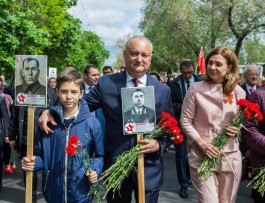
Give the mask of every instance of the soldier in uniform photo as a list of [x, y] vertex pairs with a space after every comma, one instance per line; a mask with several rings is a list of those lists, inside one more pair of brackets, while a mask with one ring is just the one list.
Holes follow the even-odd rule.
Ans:
[[45, 86], [41, 85], [39, 81], [38, 82], [40, 72], [38, 59], [29, 57], [30, 58], [25, 58], [22, 63], [22, 68], [21, 72], [23, 80], [23, 83], [17, 86], [16, 87], [16, 94], [21, 93], [27, 94], [46, 95], [46, 90]]
[[139, 89], [134, 90], [131, 95], [132, 97], [132, 99], [133, 107], [129, 110], [125, 112], [124, 113], [124, 123], [152, 123], [155, 121], [155, 117], [154, 110], [144, 105], [144, 98], [145, 94], [143, 90]]

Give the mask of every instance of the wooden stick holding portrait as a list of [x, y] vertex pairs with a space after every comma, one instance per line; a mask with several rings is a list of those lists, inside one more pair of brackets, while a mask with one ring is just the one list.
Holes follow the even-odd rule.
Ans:
[[[154, 129], [155, 125], [155, 106], [154, 91], [154, 87], [132, 87], [130, 88], [122, 88], [121, 91], [122, 102], [123, 122], [124, 135], [133, 135], [137, 134], [137, 143], [144, 138], [143, 134], [149, 133]], [[144, 161], [144, 154], [140, 153], [137, 158], [138, 170], [137, 176], [138, 178], [138, 199], [140, 203], [145, 203], [145, 196]]]
[[[16, 55], [15, 85], [15, 106], [24, 106], [28, 107], [27, 130], [27, 158], [31, 159], [34, 154], [33, 148], [34, 138], [34, 115], [36, 107], [47, 107], [47, 97], [46, 99], [47, 91], [47, 56], [43, 55]], [[32, 189], [33, 171], [26, 171], [26, 182], [25, 203], [32, 203]]]

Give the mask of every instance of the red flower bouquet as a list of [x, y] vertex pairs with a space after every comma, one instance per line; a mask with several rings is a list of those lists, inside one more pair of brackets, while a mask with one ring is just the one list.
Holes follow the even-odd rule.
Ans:
[[[236, 114], [229, 123], [228, 126], [231, 126], [238, 127], [247, 119], [256, 119], [260, 121], [264, 118], [259, 110], [259, 106], [244, 99], [241, 99], [237, 101], [237, 106], [238, 104], [239, 108]], [[204, 180], [208, 178], [211, 174], [211, 169], [213, 169], [219, 162], [219, 158], [221, 157], [217, 157], [209, 158], [207, 156], [201, 164], [197, 171], [201, 180]], [[216, 147], [220, 150], [222, 150], [227, 141], [228, 138], [226, 134], [226, 129], [225, 127], [217, 137], [216, 137], [214, 145]]]
[[[119, 190], [122, 182], [124, 178], [128, 176], [132, 169], [136, 170], [134, 166], [138, 155], [140, 153], [137, 149], [143, 144], [138, 144], [130, 150], [125, 152], [119, 156], [114, 164], [106, 170], [103, 173], [99, 180], [103, 180], [103, 184], [106, 185], [106, 192], [103, 198], [105, 198], [108, 192], [111, 190], [114, 192]], [[178, 144], [183, 141], [183, 135], [180, 134], [180, 129], [177, 125], [178, 123], [175, 118], [174, 118], [169, 114], [165, 112], [161, 112], [160, 121], [157, 126], [155, 126], [154, 130], [144, 137], [146, 139], [150, 139], [162, 137], [170, 138], [173, 143]]]
[[[78, 137], [77, 135], [72, 135], [68, 141], [67, 148], [66, 146], [66, 151], [69, 156], [73, 156], [77, 155], [81, 160], [89, 171], [90, 172], [92, 172], [92, 167], [91, 169], [90, 164], [92, 160], [88, 158], [89, 154], [86, 148], [81, 150], [79, 150], [82, 146], [83, 145], [79, 142]], [[90, 191], [88, 194], [88, 195], [93, 194], [94, 197], [97, 202], [100, 203], [99, 190], [99, 186], [95, 184], [91, 184], [90, 187]]]
[[5, 170], [6, 172], [12, 174], [13, 173], [13, 169], [14, 170], [17, 168], [15, 162], [15, 157], [14, 153], [15, 153], [13, 148], [11, 148], [11, 155], [10, 160], [8, 165], [6, 165]]

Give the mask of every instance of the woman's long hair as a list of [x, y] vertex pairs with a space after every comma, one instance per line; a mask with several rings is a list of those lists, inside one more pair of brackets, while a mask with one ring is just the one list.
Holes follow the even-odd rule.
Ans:
[[233, 50], [232, 51], [229, 47], [221, 46], [219, 47], [217, 47], [211, 50], [206, 57], [205, 62], [206, 69], [206, 73], [204, 76], [204, 80], [209, 81], [211, 81], [211, 79], [208, 74], [207, 68], [208, 62], [211, 56], [216, 55], [221, 55], [226, 59], [227, 63], [227, 64], [230, 68], [230, 70], [228, 74], [226, 74], [222, 83], [224, 93], [228, 94], [233, 91], [238, 83], [239, 79], [239, 67], [237, 57]]

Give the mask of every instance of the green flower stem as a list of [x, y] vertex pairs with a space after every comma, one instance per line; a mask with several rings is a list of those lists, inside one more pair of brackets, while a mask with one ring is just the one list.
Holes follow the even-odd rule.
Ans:
[[247, 185], [248, 188], [251, 184], [253, 188], [253, 189], [257, 189], [258, 191], [261, 195], [263, 198], [265, 191], [265, 167], [261, 168], [259, 172]]
[[[210, 157], [205, 158], [203, 162], [201, 164], [197, 171], [201, 180], [206, 180], [211, 174], [211, 170], [218, 165], [220, 158], [220, 154], [218, 157], [208, 158]], [[221, 152], [227, 142], [228, 137], [227, 136], [226, 128], [223, 128], [221, 132], [216, 138], [214, 144], [215, 148], [216, 146]], [[228, 126], [239, 127], [240, 125], [246, 118], [243, 112], [244, 111], [239, 111], [231, 120], [228, 125]]]
[[[144, 144], [138, 144], [130, 150], [125, 152], [119, 156], [117, 158], [116, 162], [105, 171], [103, 172], [101, 178], [98, 180], [103, 180], [103, 184], [106, 185], [107, 190], [103, 198], [105, 199], [105, 198], [107, 194], [111, 189], [113, 191], [113, 195], [116, 191], [120, 190], [122, 182], [126, 176], [127, 177], [130, 173], [130, 171], [134, 169], [136, 170], [135, 165], [136, 160], [139, 153], [138, 148]], [[158, 126], [156, 126], [154, 130], [149, 134], [145, 136], [145, 139], [151, 139], [159, 137], [163, 131], [163, 129]]]

